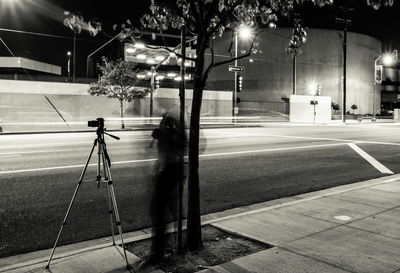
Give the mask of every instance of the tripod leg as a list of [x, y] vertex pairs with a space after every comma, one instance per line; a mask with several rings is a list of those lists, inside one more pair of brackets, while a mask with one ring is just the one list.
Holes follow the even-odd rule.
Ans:
[[[109, 165], [105, 164], [106, 168], [106, 172], [108, 179], [108, 185], [114, 213], [116, 221], [116, 223], [120, 236], [122, 246], [126, 263], [128, 269], [131, 268], [128, 261], [125, 246], [123, 239], [123, 237], [120, 219], [114, 190], [113, 186], [113, 182], [112, 179]], [[105, 147], [100, 144], [104, 154], [104, 152]]]
[[120, 235], [121, 242], [124, 253], [125, 258], [128, 269], [130, 266], [128, 262], [125, 246], [123, 239], [123, 235], [122, 230], [120, 219], [118, 209], [115, 196], [112, 180], [109, 181], [110, 193], [111, 197], [113, 206], [114, 208], [114, 213], [118, 230], [118, 231]]
[[[111, 226], [112, 237], [113, 245], [117, 245], [115, 243], [115, 235], [113, 219], [113, 213], [114, 215], [112, 204], [109, 184], [107, 184], [107, 198], [109, 209], [110, 226]], [[108, 171], [109, 171], [106, 167], [107, 162], [105, 158], [105, 154], [103, 152], [102, 155], [103, 169], [105, 177], [108, 181], [109, 177], [109, 175]], [[100, 142], [99, 147], [102, 145]]]
[[95, 147], [97, 144], [97, 138], [94, 142], [93, 146], [87, 160], [84, 168], [79, 179], [78, 183], [76, 187], [65, 216], [55, 242], [50, 256], [47, 264], [45, 268], [48, 269], [50, 265], [50, 263], [53, 257], [57, 244], [67, 220], [72, 206], [78, 192], [79, 188], [82, 183], [83, 178], [85, 174], [92, 155]]

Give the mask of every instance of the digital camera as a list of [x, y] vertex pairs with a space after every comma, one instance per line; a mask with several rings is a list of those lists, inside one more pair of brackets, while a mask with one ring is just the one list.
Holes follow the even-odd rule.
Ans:
[[92, 120], [88, 121], [88, 127], [104, 127], [104, 119], [102, 118], [97, 118], [96, 120]]

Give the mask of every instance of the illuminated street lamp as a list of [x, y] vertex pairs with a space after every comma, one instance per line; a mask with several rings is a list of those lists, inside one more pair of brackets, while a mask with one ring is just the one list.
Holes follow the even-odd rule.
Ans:
[[70, 74], [71, 70], [70, 71], [71, 56], [71, 51], [68, 51], [67, 53], [68, 59], [67, 64], [68, 80], [69, 82], [70, 78]]
[[374, 60], [374, 87], [373, 108], [373, 121], [375, 121], [375, 107], [376, 87], [376, 83], [380, 84], [382, 83], [383, 73], [383, 67], [386, 66], [390, 66], [395, 63], [398, 59], [398, 55], [397, 50], [394, 50], [393, 52], [389, 54], [389, 53], [382, 54]]
[[248, 26], [243, 24], [241, 25], [240, 25], [237, 32], [241, 39], [247, 40], [248, 39], [253, 35], [252, 29]]
[[392, 65], [394, 61], [394, 56], [391, 54], [384, 54], [382, 58], [382, 61], [383, 65], [388, 66]]
[[[246, 40], [247, 40], [253, 36], [253, 32], [251, 28], [246, 25], [242, 24], [236, 29], [235, 34], [235, 57], [234, 66], [237, 67], [238, 65], [238, 59], [237, 61], [238, 55], [238, 37], [239, 35], [241, 39]], [[234, 83], [233, 104], [233, 118], [234, 116], [235, 118], [238, 113], [237, 100], [237, 72], [235, 69], [234, 76]]]

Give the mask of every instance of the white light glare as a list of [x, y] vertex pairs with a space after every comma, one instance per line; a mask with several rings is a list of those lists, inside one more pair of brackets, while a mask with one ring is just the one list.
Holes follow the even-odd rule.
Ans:
[[137, 78], [142, 79], [143, 79], [147, 76], [140, 74], [139, 75], [138, 73]]
[[158, 61], [160, 61], [164, 60], [165, 57], [161, 55], [158, 55], [154, 58]]
[[148, 59], [147, 62], [149, 64], [155, 64], [155, 60], [153, 59]]
[[167, 77], [171, 77], [172, 78], [176, 76], [178, 74], [174, 73], [167, 73]]
[[127, 53], [131, 53], [131, 54], [136, 52], [136, 49], [131, 47], [128, 47], [126, 50]]
[[136, 58], [141, 59], [146, 59], [146, 55], [144, 54], [138, 54], [136, 57]]
[[145, 48], [145, 45], [142, 43], [135, 43], [134, 46], [136, 48], [141, 49]]
[[162, 75], [158, 75], [160, 76], [156, 76], [156, 80], [163, 80], [165, 77]]
[[389, 66], [393, 64], [394, 59], [392, 55], [390, 54], [385, 54], [383, 57], [382, 61], [385, 66]]
[[317, 86], [318, 86], [316, 82], [309, 82], [308, 85], [308, 91], [309, 91], [311, 95], [315, 95], [317, 92]]
[[245, 39], [247, 39], [251, 37], [252, 35], [252, 30], [249, 26], [242, 24], [241, 24], [238, 29], [238, 33], [240, 37], [240, 38]]
[[272, 22], [269, 23], [269, 27], [272, 28], [276, 28], [277, 27], [275, 22], [270, 21]]
[[[181, 79], [181, 76], [178, 76], [173, 79], [176, 81], [181, 81], [182, 77]], [[191, 78], [189, 76], [185, 76], [184, 78], [185, 80], [189, 80]]]

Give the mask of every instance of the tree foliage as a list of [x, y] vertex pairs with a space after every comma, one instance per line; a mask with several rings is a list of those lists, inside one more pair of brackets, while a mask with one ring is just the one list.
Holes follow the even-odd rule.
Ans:
[[375, 9], [379, 9], [382, 5], [385, 6], [392, 6], [394, 2], [394, 0], [367, 0], [367, 4], [370, 6], [371, 6]]
[[[121, 118], [123, 118], [123, 102], [125, 101], [130, 102], [135, 99], [143, 98], [149, 92], [146, 90], [137, 88], [138, 81], [137, 74], [139, 71], [135, 63], [121, 60], [113, 61], [109, 61], [103, 57], [102, 64], [98, 66], [100, 70], [100, 77], [97, 82], [91, 83], [88, 91], [90, 95], [97, 96], [105, 96], [117, 99], [120, 101], [121, 111]], [[122, 128], [124, 128], [124, 124], [122, 120]]]
[[65, 11], [64, 14], [66, 16], [63, 22], [64, 26], [68, 27], [69, 28], [76, 34], [80, 34], [82, 30], [83, 29], [87, 29], [90, 35], [92, 36], [96, 36], [98, 32], [100, 32], [102, 28], [102, 23], [95, 19], [86, 22], [83, 16], [79, 13], [72, 13], [68, 11]]

